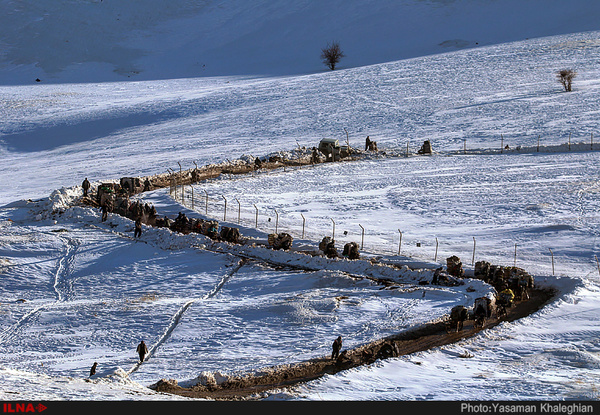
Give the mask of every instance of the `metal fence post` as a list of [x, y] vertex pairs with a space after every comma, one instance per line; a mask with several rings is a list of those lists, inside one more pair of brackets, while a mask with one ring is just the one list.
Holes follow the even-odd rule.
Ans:
[[208, 216], [208, 194], [206, 190], [204, 188], [203, 190], [205, 193], [205, 216]]
[[180, 171], [179, 182], [181, 186], [182, 192], [181, 197], [182, 195], [182, 205], [183, 203], [185, 207], [184, 196], [184, 187], [182, 177], [182, 167], [180, 163], [181, 162], [177, 162], [180, 168]]
[[255, 216], [255, 228], [258, 229], [258, 209], [254, 203], [253, 206], [254, 206], [256, 211]]
[[401, 250], [402, 238], [402, 231], [399, 229], [398, 229], [400, 236], [398, 251], [398, 255], [400, 255]]
[[363, 226], [359, 224], [359, 226], [361, 229], [362, 230], [361, 235], [361, 250], [363, 249], [364, 243], [364, 228]]

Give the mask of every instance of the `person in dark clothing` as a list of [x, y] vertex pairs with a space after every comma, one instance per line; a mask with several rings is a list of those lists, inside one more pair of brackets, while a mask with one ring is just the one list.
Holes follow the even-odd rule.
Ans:
[[144, 182], [144, 191], [149, 191], [150, 189], [151, 183], [147, 177]]
[[91, 368], [90, 373], [90, 377], [94, 375], [96, 373], [96, 369], [98, 364], [97, 362], [94, 362], [93, 366]]
[[86, 197], [88, 196], [88, 192], [90, 188], [90, 183], [87, 178], [85, 178], [82, 184], [83, 192], [83, 196]]
[[142, 232], [142, 226], [141, 217], [137, 217], [139, 218], [135, 221], [135, 224], [134, 237], [140, 237]]
[[369, 136], [366, 137], [365, 146], [365, 151], [371, 149], [371, 141]]
[[140, 361], [140, 363], [144, 361], [145, 356], [148, 352], [147, 346], [146, 345], [143, 340], [142, 340], [140, 344], [138, 345], [136, 350], [139, 355]]
[[104, 204], [103, 204], [101, 208], [102, 214], [102, 222], [106, 221], [107, 219], [108, 211], [108, 207], [106, 203]]
[[336, 359], [339, 357], [339, 353], [342, 347], [342, 340], [341, 336], [337, 336], [339, 337], [333, 342], [332, 347], [332, 353], [331, 357], [332, 359]]

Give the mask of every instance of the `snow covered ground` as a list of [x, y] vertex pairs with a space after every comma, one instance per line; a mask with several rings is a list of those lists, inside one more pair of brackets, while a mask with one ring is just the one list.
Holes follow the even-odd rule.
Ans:
[[[222, 379], [228, 375], [329, 354], [332, 340], [342, 334], [345, 347], [352, 347], [442, 317], [454, 304], [467, 304], [490, 288], [474, 280], [454, 288], [417, 285], [450, 255], [458, 255], [470, 271], [475, 246], [475, 259], [522, 267], [536, 276], [536, 283], [559, 289], [558, 299], [530, 317], [486, 331], [465, 342], [338, 373], [265, 398], [276, 400], [507, 400], [522, 399], [597, 400], [600, 351], [598, 240], [599, 218], [598, 116], [600, 36], [582, 23], [577, 33], [505, 43], [496, 35], [494, 45], [328, 72], [274, 77], [238, 76], [82, 83], [63, 83], [69, 71], [57, 72], [55, 82], [13, 86], [16, 67], [4, 67], [7, 81], [0, 89], [0, 279], [0, 397], [4, 400], [180, 400], [172, 396], [154, 393], [146, 387], [162, 378], [175, 378], [183, 385], [200, 377]], [[213, 243], [200, 235], [186, 236], [147, 227], [139, 240], [133, 240], [133, 222], [113, 215], [103, 223], [97, 210], [71, 206], [82, 194], [78, 186], [85, 176], [95, 183], [127, 176], [151, 175], [194, 166], [316, 145], [322, 137], [347, 138], [354, 147], [361, 148], [368, 134], [388, 157], [222, 178], [193, 187], [197, 199], [210, 194], [210, 215], [221, 221], [223, 197], [229, 201], [227, 220], [246, 236], [262, 240], [277, 227], [294, 235], [296, 249], [315, 249], [321, 238], [334, 232], [339, 245], [364, 238], [363, 256], [414, 266], [417, 270], [368, 267], [365, 261], [330, 261], [296, 252], [290, 255], [257, 246], [239, 247]], [[204, 215], [202, 204], [181, 206], [164, 189], [139, 195], [163, 214]], [[578, 71], [573, 93], [564, 93], [554, 78], [555, 70], [571, 66]], [[401, 289], [385, 290], [363, 276], [384, 275], [406, 284]], [[139, 366], [134, 348], [144, 339], [150, 349], [150, 358]], [[437, 154], [427, 157], [414, 155], [425, 139], [430, 139]], [[21, 74], [34, 75], [35, 65], [25, 62]], [[254, 229], [255, 205], [261, 214], [258, 229]], [[91, 363], [98, 362], [98, 374], [89, 378]], [[237, 225], [236, 199], [241, 203], [241, 223]], [[583, 14], [590, 2], [568, 11]], [[255, 259], [240, 267], [240, 254]], [[267, 267], [259, 259], [281, 264]], [[311, 269], [300, 273], [290, 265]], [[307, 221], [302, 239], [302, 215]]]

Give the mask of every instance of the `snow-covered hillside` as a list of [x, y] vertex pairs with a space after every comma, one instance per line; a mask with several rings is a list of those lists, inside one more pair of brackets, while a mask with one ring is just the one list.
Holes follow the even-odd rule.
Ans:
[[[246, 154], [258, 156], [301, 146], [312, 147], [323, 137], [334, 137], [346, 142], [346, 131], [352, 145], [362, 148], [367, 135], [384, 147], [416, 151], [425, 139], [431, 139], [435, 150], [498, 149], [502, 142], [512, 147], [538, 145], [554, 145], [578, 141], [588, 142], [597, 125], [597, 101], [600, 73], [597, 63], [599, 45], [597, 31], [493, 46], [326, 73], [291, 77], [247, 79], [243, 78], [195, 78], [164, 81], [67, 84], [0, 87], [2, 124], [0, 169], [7, 177], [0, 185], [0, 201], [8, 202], [21, 198], [43, 197], [59, 187], [80, 184], [84, 177], [96, 180], [134, 175], [149, 175], [185, 168], [236, 159]], [[579, 72], [572, 92], [566, 95], [555, 78], [555, 70], [572, 66]], [[37, 177], [43, 170], [44, 181]]]
[[[68, 1], [1, 1], [0, 134], [0, 397], [5, 400], [148, 400], [177, 399], [146, 388], [161, 378], [174, 378], [184, 385], [203, 379], [223, 380], [230, 374], [329, 354], [333, 338], [341, 334], [348, 348], [443, 317], [454, 304], [468, 304], [490, 288], [473, 279], [458, 287], [417, 285], [450, 255], [459, 255], [470, 273], [475, 238], [477, 260], [522, 267], [535, 275], [536, 284], [559, 289], [557, 300], [536, 314], [483, 332], [467, 341], [331, 375], [291, 390], [274, 392], [265, 399], [300, 400], [429, 400], [598, 399], [600, 270], [598, 266], [599, 151], [600, 39], [597, 2], [543, 0], [354, 2], [264, 1], [256, 2]], [[194, 186], [195, 195], [211, 195], [211, 216], [221, 221], [220, 200], [240, 200], [241, 224], [227, 217], [245, 236], [265, 241], [277, 217], [279, 228], [293, 234], [297, 249], [312, 250], [335, 222], [338, 242], [357, 241], [364, 226], [364, 261], [329, 260], [296, 252], [293, 256], [258, 246], [236, 247], [146, 227], [139, 241], [133, 238], [133, 222], [113, 214], [103, 223], [97, 210], [76, 205], [84, 176], [94, 182], [147, 175], [316, 145], [322, 137], [334, 137], [362, 148], [368, 135], [386, 154], [359, 161], [222, 178]], [[203, 216], [204, 210], [178, 204], [165, 188], [137, 196], [165, 215]], [[340, 40], [347, 54], [339, 71], [324, 71], [317, 54], [328, 38]], [[555, 78], [556, 70], [568, 67], [577, 69], [573, 92], [565, 93]], [[406, 285], [389, 291], [360, 276], [380, 273]], [[149, 345], [150, 358], [140, 366], [134, 349], [141, 339]], [[425, 138], [432, 141], [435, 154], [426, 158], [415, 154]], [[369, 266], [372, 257], [417, 269]], [[263, 264], [261, 258], [280, 265], [299, 264], [305, 271]], [[99, 362], [97, 375], [88, 376], [94, 361]], [[402, 254], [398, 255], [399, 231], [403, 231]], [[306, 237], [301, 239], [302, 217], [306, 219]], [[240, 255], [255, 259], [240, 267]], [[255, 205], [262, 221], [254, 228]]]
[[128, 1], [102, 0], [1, 0], [0, 5], [2, 20], [0, 27], [0, 84], [33, 84], [37, 78], [46, 83], [85, 82], [164, 79], [232, 75], [251, 76], [292, 75], [326, 71], [320, 60], [320, 51], [328, 42], [339, 41], [346, 56], [339, 68], [356, 67], [466, 48], [471, 48], [530, 38], [594, 30], [598, 30], [597, 16], [600, 12], [600, 3], [588, 0], [570, 0], [567, 8], [562, 0], [332, 0], [325, 2], [306, 0], [202, 0], [132, 0]]

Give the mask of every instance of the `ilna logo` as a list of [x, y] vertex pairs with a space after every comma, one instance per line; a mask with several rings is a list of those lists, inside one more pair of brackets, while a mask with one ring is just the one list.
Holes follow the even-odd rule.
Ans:
[[48, 408], [39, 403], [35, 405], [31, 403], [3, 403], [3, 409], [4, 413], [30, 413], [41, 412]]

